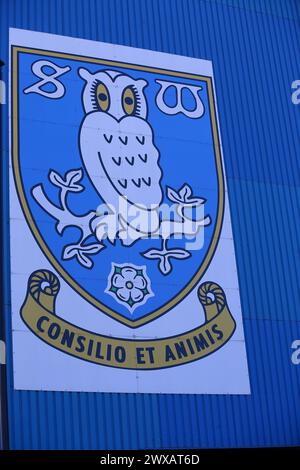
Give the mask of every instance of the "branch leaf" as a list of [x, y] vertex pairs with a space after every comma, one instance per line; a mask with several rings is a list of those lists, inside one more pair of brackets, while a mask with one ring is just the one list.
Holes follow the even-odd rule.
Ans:
[[172, 257], [178, 259], [185, 259], [191, 256], [191, 254], [189, 251], [182, 249], [175, 249], [177, 248], [169, 250], [168, 249], [167, 257]]
[[172, 266], [169, 260], [169, 257], [167, 256], [162, 256], [159, 263], [159, 268], [161, 272], [165, 275], [171, 272], [172, 268]]
[[197, 197], [193, 197], [191, 188], [188, 184], [184, 184], [178, 192], [173, 189], [169, 187], [167, 187], [167, 195], [168, 199], [180, 205], [189, 206], [187, 205], [193, 206], [197, 206], [202, 204], [206, 202], [206, 200], [202, 198]]
[[49, 179], [53, 185], [60, 187], [64, 187], [65, 184], [63, 179], [58, 173], [53, 170], [51, 170], [49, 174]]
[[82, 252], [78, 252], [77, 257], [78, 260], [81, 265], [87, 268], [91, 268], [93, 265], [93, 264], [92, 260]]
[[72, 170], [66, 173], [64, 178], [52, 169], [49, 174], [49, 179], [51, 183], [60, 188], [64, 188], [69, 190], [71, 192], [79, 192], [83, 190], [85, 188], [81, 185], [76, 183], [82, 179], [83, 175], [82, 169], [78, 169], [76, 170]]
[[72, 170], [67, 173], [66, 172], [65, 178], [66, 184], [69, 189], [74, 189], [72, 190], [78, 191], [78, 188], [82, 189], [82, 186], [77, 184], [76, 183], [81, 180], [83, 176], [82, 169], [78, 169], [76, 170]]
[[97, 254], [103, 247], [103, 245], [96, 243], [95, 244], [91, 244], [87, 245], [81, 247], [81, 252], [88, 254]]
[[163, 256], [163, 252], [160, 250], [155, 249], [151, 249], [143, 253], [143, 256], [149, 259], [154, 259], [159, 258], [159, 259]]
[[181, 202], [179, 194], [173, 189], [172, 188], [167, 186], [166, 188], [167, 192], [167, 196], [170, 201], [174, 202], [179, 203]]
[[180, 189], [178, 194], [179, 194], [181, 201], [185, 202], [189, 199], [192, 194], [192, 192], [191, 188], [188, 184], [184, 184], [186, 185], [183, 185], [181, 189]]
[[78, 262], [83, 266], [90, 269], [93, 265], [93, 261], [88, 257], [91, 255], [96, 254], [105, 246], [101, 244], [91, 244], [83, 246], [79, 244], [73, 244], [65, 247], [63, 251], [62, 257], [65, 261], [76, 257]]
[[159, 264], [158, 266], [160, 270], [164, 275], [169, 274], [172, 270], [172, 265], [170, 260], [171, 258], [180, 259], [185, 259], [191, 256], [190, 252], [186, 250], [178, 248], [168, 250], [168, 249], [161, 250], [155, 249], [151, 249], [141, 254], [145, 257], [149, 259], [159, 259]]
[[69, 245], [65, 247], [63, 252], [63, 256], [62, 256], [64, 260], [70, 259], [77, 255], [78, 249], [77, 245]]

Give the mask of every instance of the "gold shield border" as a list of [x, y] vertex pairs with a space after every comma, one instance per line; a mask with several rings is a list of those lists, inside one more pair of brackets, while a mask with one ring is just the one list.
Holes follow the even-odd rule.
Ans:
[[[12, 154], [14, 178], [20, 203], [27, 222], [36, 241], [54, 268], [71, 287], [85, 299], [99, 310], [125, 325], [133, 329], [150, 322], [170, 310], [188, 295], [205, 273], [214, 255], [218, 242], [222, 226], [224, 207], [224, 184], [222, 164], [214, 98], [213, 91], [212, 78], [199, 75], [145, 66], [114, 61], [44, 50], [35, 49], [17, 46], [12, 46], [12, 72], [11, 76], [12, 82]], [[217, 219], [213, 236], [207, 253], [203, 262], [195, 275], [178, 294], [160, 308], [153, 311], [143, 318], [134, 321], [126, 318], [99, 301], [87, 292], [68, 274], [54, 257], [38, 229], [28, 205], [23, 187], [19, 161], [19, 153], [18, 87], [18, 56], [19, 52], [53, 57], [111, 66], [162, 74], [172, 76], [204, 81], [207, 83], [210, 116], [213, 135], [214, 150], [218, 181], [218, 202]]]

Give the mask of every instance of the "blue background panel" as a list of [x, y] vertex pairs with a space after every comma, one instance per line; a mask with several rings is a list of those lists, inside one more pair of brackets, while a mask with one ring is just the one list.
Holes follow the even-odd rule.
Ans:
[[1, 106], [2, 127], [1, 140], [4, 197], [3, 204], [5, 242], [3, 247], [5, 295], [8, 353], [8, 391], [10, 446], [15, 449], [92, 449], [279, 446], [300, 444], [299, 394], [300, 390], [300, 367], [291, 363], [291, 343], [300, 337], [299, 247], [300, 161], [298, 156], [300, 119], [299, 110], [291, 101], [291, 83], [299, 78], [300, 3], [296, 0], [0, 0], [0, 58], [6, 63], [2, 70], [6, 81], [8, 70], [8, 30], [9, 26], [132, 46], [212, 60], [213, 65], [236, 251], [252, 394], [248, 396], [195, 396], [35, 392], [13, 391], [9, 287], [8, 191], [8, 105]]

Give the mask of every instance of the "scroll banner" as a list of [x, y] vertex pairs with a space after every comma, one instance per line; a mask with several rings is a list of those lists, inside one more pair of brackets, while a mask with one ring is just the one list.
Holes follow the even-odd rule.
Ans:
[[66, 321], [55, 313], [55, 303], [60, 287], [59, 281], [56, 275], [47, 270], [40, 270], [32, 273], [29, 279], [26, 298], [21, 310], [22, 319], [31, 331], [42, 340], [53, 347], [75, 357], [104, 366], [127, 369], [152, 370], [177, 366], [201, 359], [215, 352], [227, 343], [235, 331], [236, 325], [227, 305], [224, 292], [219, 285], [211, 282], [205, 282], [198, 288], [198, 296], [205, 313], [205, 323], [196, 328], [175, 336], [145, 340], [117, 338], [92, 332], [81, 328]]

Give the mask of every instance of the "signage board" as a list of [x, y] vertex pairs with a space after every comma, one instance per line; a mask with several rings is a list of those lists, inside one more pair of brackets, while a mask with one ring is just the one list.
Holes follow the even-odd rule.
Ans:
[[10, 216], [11, 279], [14, 389], [101, 392], [221, 394], [250, 394], [238, 279], [212, 68], [210, 61], [30, 31], [10, 29], [10, 107], [11, 111]]

